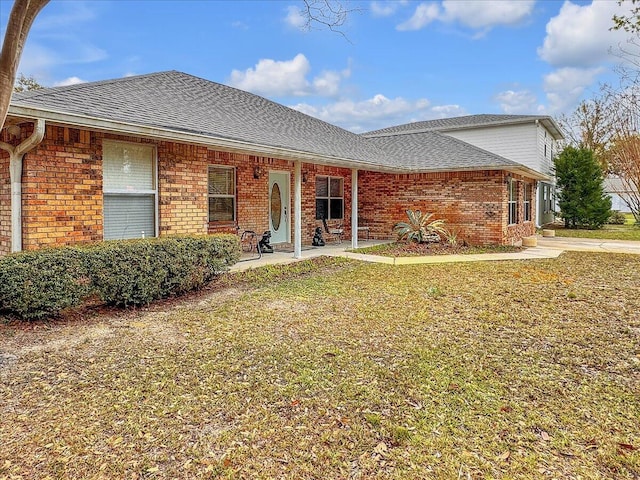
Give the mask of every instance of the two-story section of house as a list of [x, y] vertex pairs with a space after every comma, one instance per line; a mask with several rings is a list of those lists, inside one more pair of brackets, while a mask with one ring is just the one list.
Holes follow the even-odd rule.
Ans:
[[557, 151], [557, 142], [564, 138], [560, 128], [550, 116], [521, 115], [481, 114], [418, 122], [392, 127], [363, 135], [376, 135], [384, 133], [407, 134], [434, 131], [457, 139], [525, 166], [543, 175], [544, 179], [537, 182], [535, 217], [536, 227], [554, 221], [555, 178], [553, 168], [553, 159]]

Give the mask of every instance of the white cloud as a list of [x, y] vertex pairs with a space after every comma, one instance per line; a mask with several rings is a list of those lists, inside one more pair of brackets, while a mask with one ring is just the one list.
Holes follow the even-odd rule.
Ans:
[[53, 86], [56, 87], [63, 86], [78, 85], [76, 84], [86, 83], [86, 80], [84, 80], [76, 76], [71, 76], [61, 81], [55, 82]]
[[439, 18], [441, 12], [439, 6], [434, 3], [422, 3], [417, 6], [415, 11], [412, 17], [406, 21], [400, 24], [396, 28], [400, 31], [408, 31], [419, 30], [421, 29], [433, 21]]
[[97, 16], [95, 2], [81, 1], [75, 2], [60, 2], [57, 10], [59, 13], [53, 14], [49, 14], [47, 9], [43, 10], [34, 23], [33, 32], [46, 31], [54, 31], [94, 20]]
[[249, 27], [245, 22], [239, 21], [233, 21], [231, 24], [232, 27], [241, 30], [247, 30], [250, 28]]
[[537, 97], [533, 92], [526, 90], [521, 90], [517, 91], [513, 90], [507, 90], [497, 94], [494, 98], [500, 105], [500, 107], [505, 114], [532, 114], [538, 111]]
[[447, 23], [457, 23], [473, 29], [486, 31], [498, 25], [514, 25], [521, 22], [531, 15], [536, 0], [487, 0], [483, 1], [471, 0], [443, 0], [440, 4], [429, 2], [422, 3], [417, 6], [412, 17], [396, 27], [399, 31], [418, 30], [423, 28], [430, 23], [436, 20]]
[[402, 2], [395, 0], [390, 1], [371, 1], [370, 8], [371, 12], [374, 17], [385, 17], [393, 15], [397, 11], [399, 7], [406, 3], [406, 1]]
[[43, 72], [53, 67], [60, 65], [92, 63], [100, 61], [108, 57], [108, 53], [104, 50], [89, 44], [74, 44], [74, 48], [69, 51], [63, 51], [45, 46], [34, 40], [32, 43], [28, 44], [24, 51], [20, 62], [19, 71], [24, 72], [28, 72], [37, 76]]
[[440, 18], [446, 22], [458, 22], [468, 27], [475, 29], [488, 29], [500, 25], [514, 25], [519, 23], [531, 15], [536, 0], [519, 0], [515, 1], [495, 0], [487, 0], [483, 1], [471, 0], [443, 0], [442, 5], [444, 12]]
[[298, 54], [292, 60], [279, 61], [268, 59], [261, 59], [254, 68], [249, 68], [244, 71], [233, 70], [228, 84], [241, 89], [268, 96], [299, 96], [318, 95], [326, 97], [334, 97], [339, 94], [342, 80], [350, 76], [351, 70], [347, 68], [340, 72], [327, 70], [311, 80], [307, 78], [311, 70], [311, 66], [304, 54]]
[[620, 13], [621, 9], [617, 2], [608, 0], [602, 1], [595, 0], [589, 5], [578, 5], [566, 0], [558, 15], [548, 22], [546, 28], [546, 35], [543, 45], [538, 48], [538, 56], [552, 65], [560, 67], [587, 67], [597, 65], [606, 60], [611, 47], [615, 47], [629, 36], [626, 32], [609, 30], [612, 25], [612, 16], [616, 13]]
[[301, 10], [296, 6], [287, 6], [287, 14], [285, 18], [285, 23], [294, 28], [303, 29], [307, 24], [307, 20], [302, 14]]
[[306, 114], [339, 126], [356, 133], [360, 133], [394, 125], [408, 123], [426, 119], [441, 118], [454, 115], [461, 115], [466, 112], [457, 105], [431, 106], [428, 99], [409, 100], [399, 97], [391, 99], [381, 94], [378, 94], [364, 101], [342, 100], [320, 106], [315, 106], [304, 103], [297, 104], [291, 107]]
[[597, 76], [604, 71], [604, 68], [580, 68], [566, 67], [557, 70], [549, 74], [544, 77], [543, 86], [547, 96], [548, 104], [548, 113], [553, 114], [557, 114], [568, 110], [572, 108], [576, 105], [587, 88], [595, 82]]
[[254, 68], [249, 68], [244, 71], [233, 70], [230, 79], [231, 85], [244, 90], [267, 95], [290, 95], [299, 96], [307, 94], [310, 87], [306, 77], [311, 67], [306, 57], [302, 54], [298, 54], [292, 60], [280, 61], [269, 59], [261, 59]]

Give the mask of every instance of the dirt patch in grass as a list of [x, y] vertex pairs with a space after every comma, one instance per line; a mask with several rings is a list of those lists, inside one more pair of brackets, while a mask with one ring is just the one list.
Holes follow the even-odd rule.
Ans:
[[21, 327], [12, 323], [0, 326], [0, 355], [13, 355], [13, 361], [0, 364], [0, 478], [183, 478], [288, 479], [531, 478], [638, 479], [640, 472], [640, 260], [637, 256], [570, 252], [548, 260], [390, 267], [386, 265], [324, 260], [227, 277], [207, 294], [125, 313], [99, 312], [80, 319]]

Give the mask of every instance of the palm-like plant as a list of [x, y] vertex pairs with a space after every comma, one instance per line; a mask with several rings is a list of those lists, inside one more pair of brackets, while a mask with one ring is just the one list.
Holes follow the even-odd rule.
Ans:
[[408, 222], [399, 222], [395, 224], [394, 231], [397, 235], [399, 241], [404, 240], [408, 242], [413, 242], [422, 243], [426, 242], [429, 237], [435, 235], [446, 235], [447, 231], [444, 227], [445, 220], [441, 219], [432, 220], [433, 213], [427, 213], [423, 214], [420, 210], [409, 210], [405, 211], [408, 217]]

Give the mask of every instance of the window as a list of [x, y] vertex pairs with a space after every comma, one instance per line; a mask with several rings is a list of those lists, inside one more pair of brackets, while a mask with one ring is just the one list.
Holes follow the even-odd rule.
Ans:
[[208, 173], [208, 194], [209, 222], [234, 222], [236, 217], [236, 193], [235, 170], [233, 167], [218, 166], [209, 166]]
[[532, 184], [526, 183], [524, 187], [524, 221], [531, 221], [531, 208], [532, 188]]
[[553, 205], [552, 186], [548, 184], [542, 184], [542, 190], [543, 200], [542, 204], [543, 214], [553, 213]]
[[515, 224], [518, 222], [517, 215], [517, 185], [515, 180], [509, 178], [508, 189], [509, 193], [508, 208], [508, 224]]
[[344, 185], [343, 178], [323, 176], [316, 176], [316, 219], [319, 220], [324, 218], [329, 219], [343, 219], [344, 215]]
[[148, 145], [110, 141], [104, 140], [103, 145], [103, 185], [104, 231], [103, 235], [105, 240], [117, 239], [140, 238], [146, 236], [156, 236], [156, 212], [157, 196], [155, 147]]

